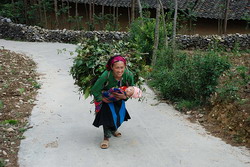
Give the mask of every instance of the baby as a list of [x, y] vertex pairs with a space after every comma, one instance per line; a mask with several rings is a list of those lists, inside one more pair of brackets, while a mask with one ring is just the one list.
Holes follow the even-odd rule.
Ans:
[[[126, 95], [129, 99], [130, 97], [135, 98], [140, 98], [142, 95], [142, 91], [137, 87], [132, 86], [126, 87], [127, 86], [123, 86], [119, 88], [111, 88], [107, 91], [102, 92], [102, 96], [106, 98], [111, 102], [113, 102], [118, 101], [113, 94], [114, 93], [120, 93]], [[101, 108], [102, 102], [94, 102], [95, 104], [96, 109], [94, 110], [97, 112], [99, 112]]]

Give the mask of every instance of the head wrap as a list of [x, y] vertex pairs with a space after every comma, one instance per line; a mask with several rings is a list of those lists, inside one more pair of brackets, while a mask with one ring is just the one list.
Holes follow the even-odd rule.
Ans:
[[130, 97], [135, 98], [141, 98], [142, 96], [142, 92], [138, 87], [134, 87], [134, 92], [132, 96]]
[[120, 56], [114, 56], [109, 59], [107, 65], [106, 63], [106, 68], [109, 72], [110, 71], [113, 64], [119, 61], [125, 62], [124, 63], [126, 67], [126, 59], [124, 57]]

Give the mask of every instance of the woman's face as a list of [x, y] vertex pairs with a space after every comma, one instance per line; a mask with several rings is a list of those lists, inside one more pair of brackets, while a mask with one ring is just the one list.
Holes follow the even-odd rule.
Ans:
[[119, 78], [122, 77], [123, 74], [125, 69], [125, 65], [124, 62], [120, 61], [119, 61], [115, 63], [114, 63], [112, 67], [113, 73], [115, 78]]

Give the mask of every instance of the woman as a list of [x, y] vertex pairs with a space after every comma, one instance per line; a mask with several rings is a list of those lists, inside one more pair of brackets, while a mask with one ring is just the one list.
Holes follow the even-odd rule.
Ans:
[[127, 121], [130, 117], [127, 111], [125, 106], [125, 102], [128, 98], [125, 94], [113, 93], [113, 94], [118, 101], [114, 102], [111, 102], [106, 98], [102, 96], [102, 91], [106, 91], [113, 87], [130, 86], [134, 86], [134, 80], [133, 75], [126, 67], [126, 61], [124, 57], [120, 56], [112, 56], [109, 60], [106, 66], [106, 71], [101, 75], [92, 88], [91, 91], [94, 97], [95, 102], [102, 102], [100, 111], [96, 113], [96, 116], [93, 125], [97, 127], [103, 125], [104, 139], [101, 143], [100, 148], [105, 149], [109, 147], [109, 139], [111, 136], [111, 134], [117, 137], [121, 136], [121, 133], [117, 131], [117, 130], [123, 121]]

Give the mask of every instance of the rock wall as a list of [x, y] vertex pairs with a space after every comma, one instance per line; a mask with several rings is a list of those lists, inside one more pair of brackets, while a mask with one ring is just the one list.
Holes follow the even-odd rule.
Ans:
[[236, 47], [240, 48], [241, 49], [250, 49], [250, 34], [239, 34], [235, 33], [237, 34], [231, 34], [219, 36], [220, 35], [209, 35], [205, 36], [193, 35], [183, 35], [177, 36], [177, 42], [182, 49], [206, 49], [210, 47], [211, 46], [215, 46], [215, 45], [226, 48], [227, 49], [232, 49]]
[[[102, 41], [108, 42], [114, 40], [119, 40], [127, 38], [130, 35], [126, 32], [118, 32], [96, 31], [81, 31], [65, 30], [67, 29], [61, 30], [50, 30], [41, 28], [37, 26], [29, 26], [21, 24], [17, 24], [13, 23], [10, 19], [0, 17], [0, 38], [6, 39], [26, 41], [39, 42], [55, 42], [70, 43], [74, 43], [78, 42], [81, 38], [91, 38], [96, 36]], [[231, 49], [236, 46], [242, 49], [250, 49], [250, 34], [230, 34], [228, 35], [219, 36], [217, 35], [202, 36], [196, 35], [181, 35], [177, 36], [177, 44], [183, 49], [206, 49], [210, 46], [214, 44], [218, 44], [226, 48]]]

